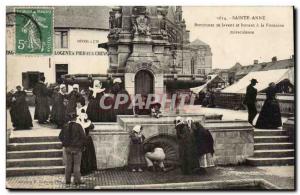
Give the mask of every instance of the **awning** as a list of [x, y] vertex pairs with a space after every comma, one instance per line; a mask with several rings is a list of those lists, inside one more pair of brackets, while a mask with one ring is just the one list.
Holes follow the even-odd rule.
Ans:
[[207, 85], [208, 85], [214, 81], [214, 80], [218, 78], [219, 79], [223, 81], [225, 83], [227, 82], [224, 80], [219, 76], [215, 74], [216, 75], [211, 75], [207, 76], [211, 78], [206, 82], [206, 83], [202, 85], [197, 87], [191, 88], [190, 89], [192, 92], [197, 94], [207, 87]]
[[242, 78], [237, 82], [230, 86], [229, 86], [221, 91], [221, 92], [226, 93], [241, 93], [245, 94], [246, 93], [246, 89], [249, 84], [251, 79], [256, 79], [258, 82], [255, 86], [258, 92], [264, 90], [268, 87], [271, 82], [273, 82], [276, 84], [280, 82], [285, 79], [288, 79], [293, 85], [294, 83], [294, 69], [292, 68], [290, 69], [279, 69], [275, 70], [261, 71], [251, 72]]

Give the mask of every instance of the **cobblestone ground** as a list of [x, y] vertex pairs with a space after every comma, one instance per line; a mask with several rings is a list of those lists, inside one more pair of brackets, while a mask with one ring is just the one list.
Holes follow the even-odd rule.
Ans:
[[186, 182], [213, 181], [221, 181], [245, 179], [264, 179], [283, 189], [294, 189], [294, 166], [274, 167], [260, 167], [262, 168], [246, 166], [227, 166], [225, 167], [215, 167], [210, 169], [205, 173], [194, 175], [182, 175], [179, 169], [176, 169], [166, 173], [154, 173], [146, 171], [141, 173], [133, 173], [126, 170], [118, 169], [114, 169], [97, 171], [89, 175], [82, 177], [85, 184], [80, 186], [70, 185], [64, 185], [64, 175], [31, 176], [15, 177], [8, 177], [6, 184], [7, 188], [14, 189], [88, 189], [94, 189], [95, 186], [109, 186], [124, 185], [154, 184]]

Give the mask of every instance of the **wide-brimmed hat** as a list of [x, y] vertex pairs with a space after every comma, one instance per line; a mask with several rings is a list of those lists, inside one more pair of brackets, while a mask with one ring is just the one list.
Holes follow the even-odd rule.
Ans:
[[259, 82], [255, 79], [251, 79], [251, 83], [257, 83]]
[[132, 130], [138, 133], [142, 130], [142, 126], [140, 125], [135, 125]]

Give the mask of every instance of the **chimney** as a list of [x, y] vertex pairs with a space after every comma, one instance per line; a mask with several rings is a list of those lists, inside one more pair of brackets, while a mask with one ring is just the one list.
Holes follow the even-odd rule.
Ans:
[[273, 57], [272, 58], [272, 62], [276, 62], [277, 61], [277, 57], [275, 56]]
[[294, 60], [294, 55], [293, 56], [292, 54], [291, 59]]
[[258, 64], [258, 60], [254, 60], [254, 64]]

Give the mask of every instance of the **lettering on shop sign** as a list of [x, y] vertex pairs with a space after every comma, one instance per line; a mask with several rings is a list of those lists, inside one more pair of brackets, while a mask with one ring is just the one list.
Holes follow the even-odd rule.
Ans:
[[[108, 52], [102, 51], [56, 51], [55, 50], [54, 55], [63, 56], [107, 56], [108, 54]], [[11, 50], [7, 50], [6, 53], [6, 55], [15, 55], [15, 51]]]
[[90, 40], [81, 39], [77, 40], [77, 43], [91, 44], [98, 44], [101, 42], [98, 40]]

